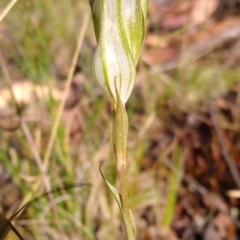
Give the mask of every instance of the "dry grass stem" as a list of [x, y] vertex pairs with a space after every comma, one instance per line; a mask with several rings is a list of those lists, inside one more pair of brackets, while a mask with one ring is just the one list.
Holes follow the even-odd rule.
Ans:
[[5, 8], [0, 14], [0, 22], [1, 22], [11, 9], [18, 0], [11, 0]]
[[45, 168], [47, 168], [49, 163], [49, 160], [54, 142], [62, 114], [64, 107], [69, 91], [71, 84], [72, 79], [77, 62], [83, 42], [84, 36], [88, 22], [90, 17], [89, 14], [86, 14], [83, 19], [83, 24], [80, 30], [79, 37], [77, 43], [76, 49], [75, 49], [71, 64], [69, 70], [66, 82], [65, 90], [63, 94], [63, 97], [61, 101], [58, 109], [57, 114], [54, 120], [53, 127], [52, 127], [49, 141], [47, 147], [44, 157], [44, 160], [43, 160]]

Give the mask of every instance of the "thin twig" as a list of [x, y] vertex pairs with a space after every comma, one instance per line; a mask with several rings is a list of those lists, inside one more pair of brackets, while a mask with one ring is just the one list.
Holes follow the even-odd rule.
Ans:
[[45, 188], [46, 192], [48, 192], [48, 196], [50, 203], [54, 210], [55, 205], [54, 202], [55, 202], [51, 191], [51, 185], [45, 168], [42, 160], [40, 157], [36, 147], [29, 130], [23, 118], [21, 116], [20, 121], [20, 125], [23, 132], [28, 143], [35, 160], [37, 165], [41, 172], [43, 181]]
[[0, 14], [0, 22], [1, 22], [11, 9], [18, 0], [11, 0], [8, 4]]
[[83, 21], [83, 25], [80, 30], [79, 36], [77, 44], [72, 60], [69, 70], [66, 82], [65, 90], [63, 94], [63, 97], [60, 103], [57, 113], [56, 117], [55, 117], [52, 129], [51, 128], [50, 138], [48, 142], [47, 148], [45, 153], [43, 162], [46, 169], [47, 169], [49, 163], [49, 159], [51, 154], [52, 149], [56, 136], [57, 131], [60, 121], [64, 107], [69, 91], [75, 68], [82, 45], [84, 36], [88, 22], [90, 17], [87, 13], [84, 17]]

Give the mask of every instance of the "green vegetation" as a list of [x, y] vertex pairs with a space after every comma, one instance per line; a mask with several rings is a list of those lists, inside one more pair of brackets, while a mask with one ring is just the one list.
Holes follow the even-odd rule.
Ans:
[[[5, 213], [8, 218], [17, 206], [25, 203], [48, 190], [47, 185], [50, 184], [50, 189], [57, 187], [61, 188], [61, 192], [54, 192], [34, 202], [14, 221], [14, 225], [26, 239], [36, 239], [41, 235], [50, 240], [67, 239], [99, 240], [106, 239], [126, 239], [118, 206], [101, 176], [99, 166], [104, 161], [101, 168], [105, 178], [119, 189], [111, 140], [112, 118], [110, 106], [95, 84], [92, 76], [91, 63], [96, 44], [91, 21], [87, 21], [84, 17], [90, 18], [90, 8], [87, 1], [81, 0], [36, 0], [23, 0], [17, 2], [0, 23], [0, 54], [3, 61], [0, 66], [0, 91], [9, 91], [7, 87], [10, 82], [10, 91], [14, 89], [14, 84], [28, 82], [32, 88], [24, 94], [33, 94], [23, 103], [17, 103], [11, 98], [8, 105], [0, 108], [0, 161], [21, 193], [21, 198]], [[129, 116], [128, 173], [129, 205], [136, 221], [137, 236], [142, 234], [147, 226], [142, 217], [147, 208], [151, 207], [155, 209], [154, 216], [157, 220], [157, 225], [166, 228], [170, 228], [177, 193], [183, 172], [182, 149], [177, 143], [172, 147], [162, 147], [158, 154], [156, 167], [144, 167], [144, 159], [148, 159], [150, 142], [155, 136], [157, 131], [164, 125], [164, 116], [174, 113], [176, 106], [184, 110], [195, 109], [205, 102], [208, 98], [228, 89], [233, 89], [237, 82], [238, 70], [222, 68], [222, 60], [213, 52], [212, 58], [185, 64], [166, 73], [154, 70], [140, 57], [136, 87], [126, 106]], [[76, 53], [76, 46], [85, 21], [87, 25], [74, 74], [72, 86], [66, 102], [64, 100], [64, 91], [71, 67], [72, 56]], [[155, 178], [162, 170], [166, 174], [168, 191], [166, 195], [160, 193], [159, 183], [163, 180]], [[83, 186], [65, 190], [65, 184], [90, 183], [91, 187]], [[54, 136], [50, 156], [45, 155], [51, 144], [50, 135]], [[0, 12], [10, 1], [0, 0]], [[165, 161], [170, 161], [173, 167], [165, 171]], [[168, 41], [186, 30], [185, 29], [169, 36]], [[158, 212], [164, 211], [163, 219], [158, 219]], [[159, 198], [166, 198], [166, 204], [162, 206]], [[59, 112], [61, 117], [59, 125], [56, 119]], [[35, 149], [41, 161], [39, 165], [34, 149]], [[54, 135], [53, 127], [57, 127]], [[6, 70], [10, 78], [6, 77]], [[210, 87], [212, 80], [214, 87]], [[148, 51], [146, 46], [143, 51]]]

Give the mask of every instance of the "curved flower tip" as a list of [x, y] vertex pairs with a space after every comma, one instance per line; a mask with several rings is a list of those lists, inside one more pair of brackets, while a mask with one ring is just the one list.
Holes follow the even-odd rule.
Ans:
[[96, 38], [98, 43], [93, 62], [93, 74], [96, 81], [103, 91], [114, 108], [116, 108], [117, 102], [117, 98], [115, 88], [115, 80], [116, 82], [116, 87], [121, 100], [124, 105], [132, 92], [136, 76], [136, 67], [141, 47], [145, 36], [146, 26], [147, 4], [147, 0], [90, 0], [93, 21]]

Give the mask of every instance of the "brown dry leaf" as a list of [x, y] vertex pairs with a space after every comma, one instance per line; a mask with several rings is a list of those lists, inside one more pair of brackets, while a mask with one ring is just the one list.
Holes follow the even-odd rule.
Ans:
[[[33, 100], [36, 96], [40, 99], [44, 99], [51, 92], [52, 95], [55, 100], [60, 101], [63, 97], [63, 90], [53, 87], [52, 88], [46, 85], [43, 85], [39, 86], [27, 80], [21, 80], [23, 81], [19, 81], [12, 83], [11, 88], [12, 90], [17, 103], [20, 105], [26, 105], [31, 104]], [[0, 110], [5, 110], [3, 109], [9, 108], [10, 104], [12, 101], [12, 97], [10, 92], [8, 88], [7, 87], [4, 87], [0, 88]], [[79, 97], [75, 95], [80, 93], [79, 92], [81, 87], [79, 83], [75, 83], [72, 88], [69, 94], [66, 105], [71, 105], [77, 101]]]
[[[225, 33], [223, 32], [226, 31], [230, 28], [236, 26], [238, 26], [240, 23], [240, 17], [238, 16], [231, 16], [229, 17], [223, 21], [216, 24], [214, 24], [210, 25], [210, 27], [208, 31], [212, 36], [217, 35], [221, 33]], [[239, 28], [236, 28], [236, 32], [237, 30]]]
[[[159, 239], [170, 240], [179, 240], [179, 239], [176, 235], [174, 231], [170, 228], [169, 228], [165, 230], [164, 235]], [[150, 238], [153, 239], [157, 239], [155, 238]]]
[[167, 30], [173, 30], [181, 27], [186, 24], [186, 18], [185, 16], [181, 14], [182, 15], [174, 15], [170, 14], [172, 15], [168, 15], [161, 24], [162, 27]]
[[216, 0], [197, 0], [195, 1], [194, 2], [193, 9], [192, 9], [190, 17], [191, 21], [191, 24], [194, 25], [199, 24], [203, 22], [211, 16], [215, 10], [218, 4], [218, 1]]
[[219, 213], [216, 217], [214, 221], [216, 227], [218, 231], [218, 232], [222, 239], [224, 239], [229, 236], [229, 234], [228, 230], [231, 229], [231, 228], [233, 224], [229, 216], [226, 215], [222, 213]]
[[216, 106], [221, 109], [224, 110], [229, 110], [227, 111], [231, 110], [231, 107], [229, 102], [227, 101], [225, 100], [227, 99], [222, 98], [218, 98], [216, 101]]
[[204, 197], [203, 200], [205, 205], [209, 208], [210, 208], [214, 207], [223, 212], [228, 212], [229, 208], [226, 202], [225, 202], [220, 198], [218, 196], [214, 196], [210, 195], [209, 197]]
[[[12, 85], [12, 90], [17, 102], [20, 104], [25, 104], [30, 101], [32, 90], [33, 88], [31, 83], [27, 81], [20, 81], [22, 82], [17, 82]], [[9, 106], [9, 104], [11, 101], [11, 95], [9, 89], [6, 87], [4, 87], [0, 89], [0, 109], [3, 109]]]
[[143, 55], [144, 60], [150, 65], [153, 65], [162, 63], [166, 63], [170, 61], [176, 56], [178, 56], [178, 52], [179, 52], [178, 48], [176, 46], [179, 44], [176, 44], [175, 47], [172, 45], [171, 45], [161, 48], [154, 49]]
[[[20, 105], [31, 103], [34, 92], [34, 91], [42, 97], [42, 93], [45, 92], [46, 92], [47, 88], [45, 87], [42, 88], [34, 86], [34, 85], [32, 82], [26, 80], [20, 81], [19, 81], [12, 84], [11, 87], [13, 93], [17, 103]], [[2, 87], [0, 90], [0, 110], [2, 110], [9, 107], [11, 102], [12, 102], [12, 97], [10, 92], [8, 88], [6, 87]]]
[[227, 195], [232, 198], [240, 198], [240, 190], [236, 189], [231, 190], [227, 191]]
[[148, 33], [146, 39], [144, 43], [147, 47], [164, 47], [166, 44], [163, 40], [162, 36], [158, 35], [160, 34]]
[[205, 232], [204, 231], [204, 235], [203, 239], [206, 240], [222, 240], [222, 239], [219, 233], [216, 229], [213, 224], [210, 224], [207, 228]]

